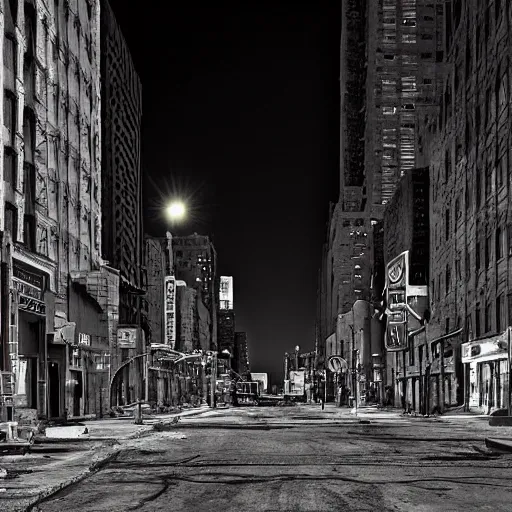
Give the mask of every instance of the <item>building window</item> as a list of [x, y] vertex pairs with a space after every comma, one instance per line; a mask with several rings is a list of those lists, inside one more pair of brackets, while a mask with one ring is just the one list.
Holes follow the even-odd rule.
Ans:
[[476, 243], [475, 254], [475, 266], [477, 271], [481, 270], [480, 269], [481, 263], [480, 251], [481, 252], [480, 242], [478, 242]]
[[3, 67], [4, 73], [4, 87], [14, 93], [16, 90], [15, 82], [16, 72], [16, 60], [17, 48], [15, 40], [14, 35], [6, 35], [4, 38], [4, 44], [3, 55], [4, 63]]
[[445, 214], [445, 240], [449, 240], [450, 234], [450, 210], [448, 209], [446, 209]]
[[448, 293], [450, 289], [451, 281], [451, 270], [449, 265], [446, 265], [445, 276], [445, 293]]
[[486, 91], [485, 100], [485, 105], [486, 109], [485, 114], [485, 123], [486, 127], [488, 125], [492, 118], [492, 111], [491, 113], [492, 107], [492, 99], [491, 90], [490, 88]]
[[466, 185], [465, 192], [465, 205], [466, 211], [469, 211], [471, 204], [471, 190], [469, 180]]
[[472, 320], [471, 315], [468, 315], [466, 319], [467, 338], [467, 341], [469, 341], [473, 339], [472, 324]]
[[457, 196], [455, 203], [455, 211], [456, 219], [460, 218], [462, 214], [462, 212], [460, 206], [460, 196], [461, 195]]
[[451, 164], [450, 151], [446, 149], [445, 154], [444, 164], [445, 170], [445, 182], [449, 179], [451, 172]]
[[478, 168], [476, 174], [475, 179], [476, 199], [477, 208], [481, 206], [482, 198], [481, 182], [482, 178], [481, 173], [479, 169]]
[[35, 252], [36, 250], [36, 222], [35, 215], [25, 214], [24, 217], [24, 222], [23, 241], [25, 245], [30, 251]]
[[104, 353], [94, 355], [94, 362], [96, 370], [108, 370], [110, 367], [110, 354], [106, 352], [102, 352]]
[[485, 309], [485, 319], [484, 317], [485, 324], [485, 333], [489, 333], [490, 332], [492, 328], [491, 323], [491, 314], [492, 308], [491, 304], [488, 304]]
[[485, 259], [484, 264], [485, 268], [488, 268], [490, 264], [491, 258], [491, 253], [490, 255], [491, 247], [491, 237], [490, 235], [486, 237], [485, 244], [485, 251], [484, 255]]
[[442, 63], [444, 59], [444, 52], [442, 51], [436, 51], [436, 62], [438, 63]]
[[497, 298], [496, 303], [496, 330], [499, 334], [503, 331], [504, 327], [503, 317], [504, 307], [504, 295], [502, 294]]
[[471, 264], [470, 251], [468, 250], [466, 251], [465, 268], [466, 280], [468, 280], [470, 278], [471, 274]]
[[492, 170], [491, 166], [488, 165], [486, 168], [485, 175], [485, 197], [489, 196], [493, 192], [492, 188]]
[[18, 222], [17, 208], [12, 204], [5, 202], [5, 214], [4, 227], [5, 231], [10, 232], [12, 240], [15, 241], [17, 240], [17, 220]]
[[481, 318], [480, 308], [477, 306], [475, 310], [475, 336], [478, 337], [481, 335], [481, 329], [480, 316]]
[[498, 260], [504, 257], [504, 233], [501, 227], [496, 228], [495, 242], [496, 248], [495, 246], [496, 258]]
[[450, 331], [450, 320], [451, 319], [447, 318], [445, 320], [445, 334], [448, 334]]
[[505, 179], [507, 175], [508, 169], [508, 152], [504, 152], [498, 161], [496, 169], [497, 175], [497, 181], [498, 187], [502, 187], [505, 183]]
[[14, 147], [15, 138], [16, 130], [16, 96], [10, 90], [4, 90], [4, 102], [3, 107], [4, 121], [4, 126], [7, 132], [7, 140], [4, 141], [8, 146]]
[[69, 350], [69, 362], [70, 366], [77, 368], [81, 368], [82, 366], [82, 353], [81, 349], [77, 348], [74, 348]]
[[414, 337], [409, 335], [408, 340], [408, 347], [409, 361], [409, 365], [413, 366], [415, 363], [415, 354]]
[[460, 258], [457, 258], [455, 262], [455, 267], [456, 279], [459, 280], [462, 278], [461, 273], [461, 263]]
[[16, 154], [12, 148], [8, 147], [4, 147], [4, 156], [3, 160], [4, 166], [4, 181], [10, 183], [13, 188], [16, 188], [17, 175], [16, 170], [16, 160], [17, 162]]

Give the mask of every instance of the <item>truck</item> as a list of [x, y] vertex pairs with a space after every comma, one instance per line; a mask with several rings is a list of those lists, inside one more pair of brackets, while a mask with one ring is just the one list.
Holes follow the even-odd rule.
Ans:
[[293, 370], [289, 371], [288, 378], [284, 380], [284, 395], [285, 401], [305, 401], [305, 370]]

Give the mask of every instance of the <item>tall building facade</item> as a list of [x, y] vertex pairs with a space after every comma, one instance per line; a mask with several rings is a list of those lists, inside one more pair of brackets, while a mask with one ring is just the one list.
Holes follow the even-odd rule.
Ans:
[[235, 332], [235, 353], [233, 369], [240, 375], [243, 376], [247, 375], [250, 371], [250, 365], [248, 345], [246, 332]]
[[101, 0], [100, 32], [101, 52], [101, 116], [102, 122], [101, 145], [102, 175], [101, 185], [102, 205], [102, 257], [107, 264], [118, 271], [120, 280], [118, 321], [120, 330], [112, 345], [111, 369], [116, 375], [116, 391], [117, 401], [130, 402], [141, 396], [142, 376], [141, 362], [138, 358], [132, 371], [127, 367], [117, 376], [117, 370], [132, 356], [145, 351], [146, 340], [149, 336], [147, 317], [147, 302], [144, 296], [145, 270], [143, 266], [143, 253], [144, 247], [142, 215], [141, 142], [142, 101], [142, 88], [127, 45], [108, 0]]
[[[326, 339], [335, 335], [338, 321], [348, 325], [351, 312], [356, 301], [364, 301], [370, 304], [369, 312], [380, 298], [377, 274], [382, 274], [382, 261], [376, 261], [374, 245], [382, 235], [381, 223], [387, 203], [391, 200], [401, 176], [421, 164], [425, 165], [425, 145], [420, 128], [424, 122], [437, 114], [437, 98], [441, 82], [443, 50], [444, 3], [424, 0], [382, 0], [382, 2], [346, 1], [342, 7], [342, 36], [340, 52], [340, 197], [331, 214], [319, 282], [318, 331], [317, 351], [325, 354]], [[374, 336], [381, 336], [381, 330], [374, 330]], [[366, 342], [373, 346], [377, 345], [376, 340]]]
[[219, 282], [216, 274], [217, 258], [215, 249], [209, 237], [194, 233], [193, 235], [180, 237], [172, 237], [173, 262], [176, 279], [184, 281], [188, 287], [194, 289], [197, 295], [198, 337], [200, 347], [206, 350], [216, 350], [217, 344], [218, 296]]
[[[21, 421], [36, 417], [77, 416], [91, 412], [100, 413], [108, 404], [109, 347], [115, 315], [117, 273], [101, 263], [101, 175], [100, 8], [97, 0], [45, 3], [37, 0], [21, 2], [10, 0], [4, 2], [1, 15], [3, 68], [0, 79], [3, 107], [1, 114], [4, 129], [0, 134], [0, 229], [2, 240], [1, 344], [2, 368], [12, 376], [15, 417]], [[6, 405], [2, 410], [3, 419], [13, 414]]]
[[120, 271], [121, 282], [120, 323], [127, 324], [139, 323], [137, 319], [138, 302], [136, 296], [142, 290], [143, 278], [142, 266], [143, 248], [141, 156], [142, 87], [131, 57], [129, 49], [113, 12], [107, 0], [101, 0], [101, 28], [102, 122], [102, 199], [104, 207], [102, 211], [102, 255], [109, 265]]
[[382, 382], [390, 388], [386, 398], [396, 405], [423, 413], [429, 410], [428, 404], [427, 389], [432, 389], [439, 377], [439, 369], [431, 357], [426, 340], [425, 324], [430, 318], [428, 295], [429, 271], [429, 167], [410, 169], [400, 180], [394, 195], [388, 204], [384, 216], [384, 240], [383, 249], [386, 272], [386, 305], [387, 321], [385, 337], [386, 353], [385, 375]]
[[453, 1], [446, 15], [446, 76], [443, 85], [439, 115], [429, 123], [431, 164], [431, 273], [430, 290], [432, 318], [427, 327], [427, 338], [432, 351], [436, 355], [442, 372], [435, 395], [439, 408], [464, 403], [468, 408], [488, 412], [507, 405], [509, 380], [507, 356], [508, 330], [512, 323], [512, 291], [510, 287], [512, 232], [509, 216], [511, 196], [511, 70], [512, 7], [509, 2], [468, 0]]

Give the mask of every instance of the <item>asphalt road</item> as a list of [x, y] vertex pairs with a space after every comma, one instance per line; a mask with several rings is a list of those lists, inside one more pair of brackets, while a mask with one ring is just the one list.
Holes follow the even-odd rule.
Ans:
[[351, 416], [327, 415], [311, 408], [246, 408], [215, 413], [182, 421], [170, 432], [159, 432], [135, 441], [100, 471], [39, 505], [40, 512], [151, 511], [268, 511], [430, 511], [466, 511], [487, 510], [511, 512], [512, 508], [512, 454], [498, 454], [486, 449], [483, 440], [491, 430], [481, 422], [460, 419], [436, 420], [397, 418], [375, 415], [366, 424]]

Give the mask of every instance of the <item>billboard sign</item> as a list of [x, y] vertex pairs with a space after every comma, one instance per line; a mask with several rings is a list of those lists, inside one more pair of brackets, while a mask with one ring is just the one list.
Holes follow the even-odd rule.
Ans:
[[166, 276], [164, 290], [165, 290], [164, 305], [165, 335], [165, 344], [171, 348], [175, 348], [176, 338], [176, 281], [174, 276]]
[[221, 276], [220, 279], [220, 296], [219, 294], [220, 309], [225, 310], [233, 310], [233, 276]]
[[405, 350], [408, 346], [408, 338], [409, 332], [415, 330], [422, 324], [427, 304], [428, 286], [409, 286], [409, 251], [405, 251], [388, 263], [386, 270], [386, 312], [387, 316], [385, 338], [386, 350], [391, 351], [398, 351]]

